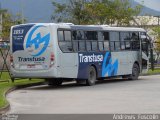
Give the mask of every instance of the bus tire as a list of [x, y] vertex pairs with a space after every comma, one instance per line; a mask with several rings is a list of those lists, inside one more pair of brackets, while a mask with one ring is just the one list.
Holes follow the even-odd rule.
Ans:
[[58, 86], [62, 85], [63, 81], [63, 79], [62, 79], [54, 78], [56, 79], [52, 79], [48, 80], [48, 85], [53, 86]]
[[135, 63], [132, 68], [132, 73], [129, 78], [131, 80], [138, 80], [139, 74], [139, 68], [138, 64]]
[[94, 67], [92, 66], [90, 66], [88, 73], [88, 79], [86, 81], [86, 85], [89, 86], [95, 85], [96, 77], [97, 79], [96, 75], [96, 71]]

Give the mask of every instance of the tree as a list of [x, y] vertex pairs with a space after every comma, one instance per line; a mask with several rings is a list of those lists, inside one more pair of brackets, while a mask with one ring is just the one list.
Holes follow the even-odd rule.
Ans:
[[113, 13], [115, 17], [115, 19], [117, 22], [117, 26], [123, 26], [121, 25], [125, 26], [128, 25], [126, 26], [130, 25], [130, 20], [131, 22], [134, 18], [133, 17], [138, 15], [140, 13], [142, 6], [140, 5], [138, 5], [134, 7], [133, 8], [128, 0], [114, 0], [113, 4], [114, 6], [113, 11], [114, 11]]
[[97, 0], [93, 0], [90, 2], [86, 3], [86, 10], [89, 17], [90, 15], [89, 23], [94, 24], [108, 24], [110, 23], [110, 19], [112, 18], [111, 10], [112, 12], [110, 5], [109, 7], [110, 1], [106, 0], [101, 1]]
[[151, 30], [153, 30], [153, 33], [152, 33], [155, 37], [155, 48], [154, 49], [157, 55], [157, 59], [160, 59], [160, 26], [156, 26], [158, 27], [155, 27]]
[[54, 14], [52, 15], [52, 19], [58, 22], [72, 22], [76, 24], [115, 24], [118, 26], [125, 25], [129, 25], [129, 23], [132, 19], [133, 21], [133, 16], [135, 16], [139, 14], [141, 9], [141, 6], [131, 7], [130, 2], [127, 0], [69, 0], [69, 2], [61, 4], [57, 2], [55, 2], [54, 0], [53, 5], [55, 8]]
[[2, 18], [3, 18], [2, 27], [2, 32], [1, 36], [3, 40], [5, 40], [9, 39], [10, 32], [10, 28], [13, 24], [13, 22], [11, 18], [11, 16], [8, 12], [4, 12], [6, 13], [3, 13]]
[[70, 2], [61, 4], [59, 3], [54, 1], [53, 3], [52, 1], [52, 3], [55, 8], [54, 14], [52, 15], [51, 19], [56, 21], [59, 22], [72, 22], [76, 24], [81, 24], [85, 23], [85, 20], [86, 22], [88, 16], [87, 15], [85, 9], [86, 0], [70, 0], [68, 1]]
[[0, 26], [0, 39], [2, 39], [2, 18], [3, 16], [2, 15], [8, 10], [1, 9], [0, 12], [0, 21], [1, 19]]
[[11, 15], [7, 10], [1, 10], [0, 12], [2, 15], [2, 24], [1, 22], [2, 30], [0, 36], [3, 40], [9, 40], [10, 32], [11, 25], [12, 26], [17, 24], [21, 24], [20, 14], [18, 14], [15, 16]]
[[[101, 0], [103, 1], [96, 0], [92, 0], [92, 3], [91, 1], [90, 6], [92, 7], [86, 8], [91, 10], [90, 15], [94, 17], [91, 18], [95, 20], [101, 24], [116, 24], [117, 26], [128, 25], [129, 25], [131, 20], [133, 20], [133, 16], [135, 16], [139, 14], [140, 12], [141, 6], [139, 5], [133, 8], [128, 0]], [[96, 19], [97, 18], [99, 19]]]

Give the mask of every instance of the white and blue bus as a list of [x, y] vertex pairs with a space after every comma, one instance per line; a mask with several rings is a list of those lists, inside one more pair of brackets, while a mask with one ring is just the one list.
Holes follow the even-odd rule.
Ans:
[[11, 36], [10, 40], [11, 47], [10, 51], [11, 55], [10, 59], [11, 65], [11, 69], [12, 79], [17, 78], [42, 78], [47, 80], [50, 85], [61, 85], [64, 80], [75, 80], [79, 83], [82, 83], [88, 85], [94, 85], [96, 80], [103, 79], [110, 77], [122, 76], [122, 78], [126, 78], [134, 80], [138, 78], [139, 74], [148, 70], [148, 55], [150, 40], [145, 30], [141, 28], [117, 27], [112, 27], [100, 25], [78, 25], [66, 24], [44, 23], [36, 23], [32, 24], [24, 24], [12, 26], [11, 31]]

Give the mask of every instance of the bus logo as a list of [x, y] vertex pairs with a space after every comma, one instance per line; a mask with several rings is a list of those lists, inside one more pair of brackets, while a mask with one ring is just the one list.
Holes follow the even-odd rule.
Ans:
[[113, 62], [115, 63], [112, 63], [111, 53], [109, 52], [107, 52], [104, 58], [102, 68], [102, 77], [108, 77], [106, 76], [110, 77], [116, 75], [117, 75], [118, 67], [118, 59]]
[[[41, 31], [40, 31], [42, 27], [45, 28], [45, 26], [41, 25], [37, 26], [35, 26], [30, 32], [27, 39], [26, 46], [25, 46], [29, 53], [30, 51], [31, 55], [35, 57], [41, 55], [43, 53], [44, 53], [48, 46], [50, 38], [50, 33], [44, 34], [42, 35]], [[43, 32], [45, 32], [44, 29]], [[34, 51], [36, 52], [33, 52]]]

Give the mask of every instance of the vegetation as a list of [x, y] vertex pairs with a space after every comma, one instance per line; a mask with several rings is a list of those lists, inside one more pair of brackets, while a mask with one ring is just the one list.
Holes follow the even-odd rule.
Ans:
[[124, 25], [127, 26], [131, 23], [129, 22], [134, 19], [133, 16], [137, 16], [139, 14], [142, 7], [140, 5], [133, 7], [131, 7], [131, 5], [129, 1], [127, 0], [70, 0], [66, 3], [59, 3], [55, 1], [54, 0], [53, 5], [55, 8], [53, 16], [52, 14], [52, 19], [58, 22], [71, 22], [75, 24], [117, 24], [115, 25], [120, 26]]
[[160, 26], [156, 26], [158, 27], [155, 27], [151, 30], [153, 30], [153, 33], [152, 33], [155, 37], [155, 41], [154, 46], [155, 44], [154, 49], [157, 55], [157, 60], [160, 59]]
[[153, 72], [150, 68], [147, 74], [148, 75], [160, 74], [160, 68], [155, 68]]
[[0, 10], [0, 15], [2, 15], [2, 22], [0, 23], [2, 27], [2, 32], [1, 30], [0, 37], [4, 40], [9, 40], [10, 33], [10, 29], [12, 25], [21, 24], [22, 23], [21, 16], [22, 15], [18, 14], [14, 16], [7, 11], [9, 10], [7, 10], [3, 9], [5, 10]]

